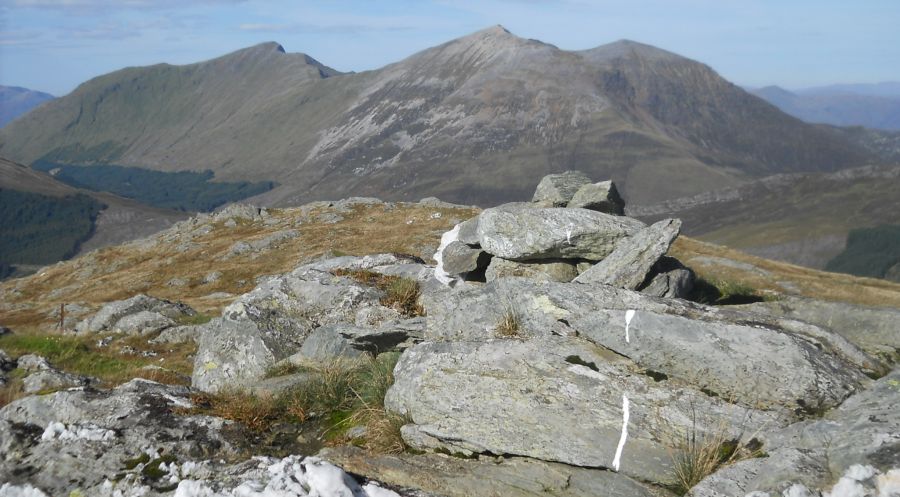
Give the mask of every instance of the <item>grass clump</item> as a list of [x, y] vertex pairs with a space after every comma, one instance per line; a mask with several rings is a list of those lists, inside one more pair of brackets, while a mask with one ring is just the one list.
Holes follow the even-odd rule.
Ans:
[[192, 315], [185, 314], [180, 316], [176, 321], [178, 325], [187, 326], [193, 326], [205, 324], [212, 320], [212, 316], [202, 313], [197, 312]]
[[510, 306], [508, 306], [501, 317], [494, 330], [496, 336], [503, 338], [516, 338], [521, 336], [521, 319], [518, 312]]
[[[80, 337], [26, 333], [12, 333], [0, 337], [0, 347], [15, 358], [27, 354], [37, 354], [47, 359], [55, 368], [71, 373], [98, 378], [105, 387], [114, 386], [138, 377], [169, 384], [188, 384], [193, 365], [192, 355], [195, 349], [188, 345], [182, 345], [176, 350], [167, 350], [165, 345], [149, 345], [144, 337], [121, 337], [104, 347], [97, 345], [96, 336]], [[4, 405], [22, 396], [21, 372], [17, 369], [10, 372], [11, 381], [0, 388], [0, 405]], [[148, 357], [123, 353], [130, 349], [141, 349], [155, 353]], [[147, 368], [147, 366], [159, 366], [161, 363], [167, 367], [161, 368]]]
[[693, 421], [691, 428], [680, 433], [671, 439], [667, 445], [671, 447], [670, 454], [673, 464], [673, 476], [672, 489], [680, 495], [684, 495], [699, 482], [722, 467], [732, 464], [745, 459], [763, 456], [762, 445], [756, 438], [752, 437], [746, 442], [742, 442], [742, 436], [734, 437], [725, 420], [710, 424], [709, 430], [703, 430], [698, 427], [697, 413], [692, 413]]
[[[185, 412], [209, 414], [238, 422], [257, 433], [267, 432], [279, 423], [318, 424], [322, 430], [322, 436], [333, 443], [355, 442], [370, 450], [385, 453], [402, 452], [406, 447], [400, 436], [400, 427], [408, 422], [407, 418], [388, 412], [384, 406], [384, 396], [393, 383], [393, 368], [399, 358], [399, 353], [384, 353], [377, 357], [358, 360], [340, 360], [290, 367], [291, 372], [302, 372], [307, 374], [305, 381], [276, 395], [255, 395], [249, 392], [233, 391], [216, 394], [198, 394], [193, 398], [195, 407]], [[355, 426], [364, 426], [366, 435], [359, 440], [350, 440], [346, 431]]]
[[699, 303], [710, 305], [732, 305], [745, 304], [764, 301], [767, 298], [756, 289], [742, 281], [729, 280], [719, 279], [709, 280], [698, 277], [694, 282], [694, 286], [689, 299]]
[[373, 271], [361, 269], [338, 269], [331, 273], [336, 276], [348, 277], [362, 284], [377, 288], [385, 293], [380, 302], [383, 306], [395, 309], [403, 315], [407, 317], [424, 316], [424, 309], [418, 302], [421, 291], [418, 282], [409, 278], [390, 275], [384, 275]]

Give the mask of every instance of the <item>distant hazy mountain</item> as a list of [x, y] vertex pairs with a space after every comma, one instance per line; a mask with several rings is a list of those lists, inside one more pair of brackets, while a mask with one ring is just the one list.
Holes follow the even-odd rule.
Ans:
[[840, 84], [800, 89], [794, 91], [795, 93], [803, 95], [833, 95], [842, 94], [861, 95], [891, 98], [900, 98], [900, 82], [894, 81], [890, 82], [883, 82], [871, 84]]
[[0, 131], [0, 153], [28, 165], [40, 159], [73, 164], [114, 164], [170, 171], [212, 169], [217, 180], [276, 181], [280, 186], [254, 199], [265, 204], [284, 205], [359, 195], [379, 196], [388, 199], [415, 199], [433, 195], [451, 201], [487, 205], [530, 197], [536, 179], [549, 172], [578, 168], [596, 179], [613, 178], [629, 203], [649, 203], [730, 186], [775, 173], [834, 170], [879, 161], [875, 155], [833, 131], [805, 124], [733, 85], [702, 64], [654, 47], [624, 40], [581, 52], [563, 51], [551, 45], [514, 36], [499, 26], [439, 45], [377, 70], [344, 75], [303, 54], [287, 54], [277, 43], [262, 44], [195, 65], [128, 68], [87, 81], [70, 94], [40, 108]]
[[2, 127], [16, 118], [28, 112], [42, 103], [56, 98], [49, 94], [18, 87], [12, 87], [0, 85], [0, 127]]
[[[887, 130], [900, 130], [900, 83], [885, 83], [881, 85], [839, 85], [810, 89], [799, 92], [791, 92], [776, 86], [771, 86], [754, 90], [753, 93], [775, 105], [785, 112], [810, 123], [822, 123], [840, 126], [859, 126]], [[897, 94], [892, 93], [896, 84]]]

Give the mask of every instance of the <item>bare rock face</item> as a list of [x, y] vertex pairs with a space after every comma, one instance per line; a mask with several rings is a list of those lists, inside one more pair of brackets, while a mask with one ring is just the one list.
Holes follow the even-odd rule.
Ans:
[[520, 337], [560, 335], [578, 336], [631, 359], [640, 367], [682, 380], [747, 406], [763, 404], [770, 408], [798, 412], [815, 412], [834, 407], [870, 382], [864, 372], [875, 373], [884, 367], [835, 333], [808, 324], [704, 306], [683, 301], [654, 299], [638, 293], [600, 284], [567, 284], [510, 277], [496, 280], [485, 285], [449, 289], [442, 294], [426, 295], [424, 300], [428, 323], [426, 340], [486, 340], [495, 337], [498, 325], [509, 312], [515, 315]]
[[636, 290], [644, 283], [650, 271], [660, 258], [665, 254], [680, 231], [681, 221], [677, 219], [665, 219], [639, 231], [633, 236], [621, 241], [609, 255], [589, 269], [578, 276], [575, 281], [581, 283], [601, 283], [632, 290]]
[[777, 301], [756, 303], [742, 306], [748, 310], [759, 313], [801, 320], [828, 328], [841, 335], [864, 350], [871, 354], [883, 357], [890, 361], [897, 361], [900, 348], [900, 309], [868, 307], [844, 303], [785, 296]]
[[396, 322], [402, 319], [397, 311], [381, 304], [382, 291], [335, 272], [341, 269], [364, 269], [387, 274], [418, 275], [423, 267], [410, 259], [387, 254], [373, 256], [333, 258], [301, 266], [289, 273], [262, 281], [253, 291], [243, 295], [225, 309], [222, 316], [203, 325], [192, 376], [192, 387], [213, 393], [227, 388], [248, 386], [263, 378], [268, 370], [277, 363], [301, 351], [308, 339], [313, 335], [313, 342], [305, 347], [308, 354], [319, 357], [330, 352], [347, 355], [376, 350], [380, 347], [392, 347], [411, 338], [411, 331]]
[[486, 281], [491, 281], [505, 277], [524, 277], [540, 281], [570, 282], [578, 275], [576, 265], [572, 262], [564, 260], [551, 260], [528, 262], [517, 262], [495, 257], [491, 261], [485, 274]]
[[[125, 300], [110, 302], [106, 304], [93, 316], [80, 322], [75, 329], [80, 333], [94, 333], [108, 330], [139, 334], [145, 330], [144, 324], [154, 321], [153, 332], [163, 328], [157, 326], [165, 320], [176, 320], [181, 317], [194, 315], [195, 311], [185, 304], [178, 302], [172, 302], [146, 295], [140, 294]], [[121, 328], [117, 328], [119, 321], [141, 312], [146, 313], [134, 318], [126, 319]]]
[[440, 454], [420, 454], [376, 455], [358, 448], [345, 446], [337, 448], [325, 448], [319, 455], [351, 472], [402, 487], [415, 488], [430, 494], [448, 497], [467, 497], [478, 495], [513, 497], [534, 497], [540, 495], [552, 495], [562, 497], [578, 497], [594, 495], [641, 497], [661, 497], [669, 495], [660, 488], [652, 488], [620, 473], [601, 469], [584, 468], [520, 457], [507, 457], [466, 459]]
[[473, 248], [466, 244], [459, 241], [453, 241], [443, 251], [442, 256], [443, 270], [450, 274], [461, 274], [477, 270], [486, 267], [490, 259], [490, 255], [479, 249]]
[[578, 190], [583, 186], [591, 183], [590, 178], [580, 171], [566, 171], [566, 172], [544, 176], [537, 186], [531, 201], [549, 207], [566, 207]]
[[[651, 377], [629, 373], [625, 361], [617, 360], [579, 338], [545, 337], [525, 340], [491, 340], [483, 342], [425, 342], [405, 352], [395, 369], [396, 381], [384, 401], [389, 409], [411, 417], [413, 423], [402, 428], [404, 439], [416, 449], [440, 449], [467, 454], [477, 453], [510, 454], [592, 468], [613, 468], [626, 475], [646, 481], [663, 482], [670, 476], [672, 460], [664, 438], [693, 428], [705, 433], [714, 428], [704, 420], [692, 421], [691, 409], [709, 414], [709, 419], [727, 420], [739, 439], [743, 419], [748, 430], [777, 422], [777, 416], [736, 406], [691, 390], [656, 383]], [[622, 451], [617, 450], [627, 418], [627, 440]]]
[[634, 219], [610, 215], [584, 209], [562, 209], [548, 208], [524, 209], [513, 211], [502, 208], [491, 208], [481, 212], [477, 229], [481, 248], [492, 255], [506, 259], [521, 261], [559, 258], [574, 259], [601, 260], [614, 250], [618, 241], [637, 232], [646, 225]]
[[[821, 495], [816, 489], [827, 490], [834, 484], [831, 495], [895, 495], [888, 489], [900, 482], [900, 412], [896, 407], [900, 394], [900, 369], [895, 369], [892, 373], [878, 380], [872, 387], [849, 398], [839, 407], [828, 413], [821, 419], [799, 422], [779, 430], [768, 430], [761, 435], [769, 457], [745, 460], [725, 468], [706, 478], [690, 491], [691, 497], [722, 497], [760, 492], [754, 495], [773, 497], [782, 495], [782, 491], [796, 486], [793, 495]], [[843, 484], [845, 490], [858, 487], [859, 491], [853, 494], [837, 492], [837, 486]]]
[[604, 182], [585, 184], [580, 187], [568, 203], [566, 207], [575, 208], [583, 208], [615, 215], [624, 215], [624, 211], [625, 203], [619, 194], [613, 181], [602, 181]]

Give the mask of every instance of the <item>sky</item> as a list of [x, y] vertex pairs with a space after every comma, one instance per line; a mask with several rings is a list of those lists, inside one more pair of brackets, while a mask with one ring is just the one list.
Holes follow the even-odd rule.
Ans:
[[790, 89], [839, 83], [869, 83], [900, 80], [900, 0], [497, 0], [98, 0], [0, 0], [0, 85], [20, 86], [61, 96], [93, 77], [125, 67], [161, 63], [184, 64], [210, 59], [241, 48], [267, 41], [278, 41], [289, 52], [303, 52], [340, 71], [372, 70], [441, 43], [499, 23], [520, 37], [537, 39], [568, 50], [586, 49], [621, 39], [635, 40], [672, 51], [707, 64], [734, 83], [754, 87], [776, 84]]

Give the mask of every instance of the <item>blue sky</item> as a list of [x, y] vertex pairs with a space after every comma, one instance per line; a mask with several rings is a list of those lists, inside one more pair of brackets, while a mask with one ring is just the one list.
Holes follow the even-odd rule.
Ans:
[[264, 41], [278, 41], [290, 52], [303, 52], [343, 72], [374, 69], [431, 46], [499, 23], [520, 37], [539, 39], [565, 49], [583, 49], [626, 38], [658, 46], [706, 63], [734, 83], [751, 86], [777, 84], [792, 88], [838, 83], [900, 80], [900, 0], [642, 0], [620, 1], [594, 0], [345, 0], [323, 1], [192, 0], [0, 0], [0, 84], [22, 86], [62, 96], [89, 78], [127, 66], [166, 62], [178, 64], [196, 62]]

